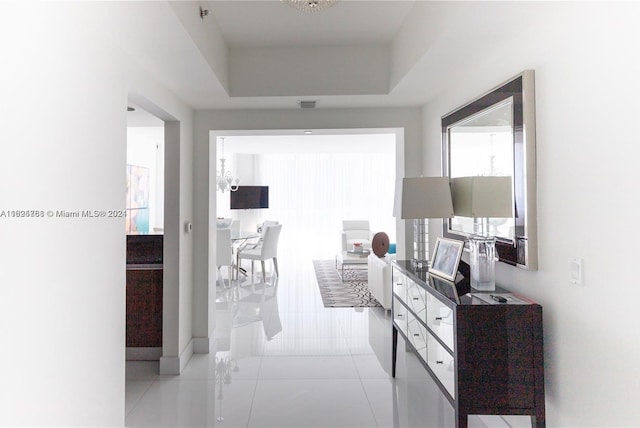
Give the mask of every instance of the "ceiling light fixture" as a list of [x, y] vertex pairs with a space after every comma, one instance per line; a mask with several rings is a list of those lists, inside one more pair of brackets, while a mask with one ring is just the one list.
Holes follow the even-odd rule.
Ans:
[[201, 6], [199, 9], [200, 15], [200, 17], [203, 21], [204, 19], [204, 18], [208, 16], [210, 12], [208, 9], [203, 9]]
[[221, 149], [220, 166], [220, 170], [217, 171], [216, 178], [216, 185], [218, 190], [223, 194], [226, 190], [234, 192], [238, 190], [239, 186], [239, 178], [234, 179], [230, 171], [226, 171], [225, 166], [226, 159], [224, 157], [224, 138], [221, 138]]
[[315, 12], [326, 9], [334, 5], [338, 0], [280, 0], [289, 6], [301, 11], [310, 12]]

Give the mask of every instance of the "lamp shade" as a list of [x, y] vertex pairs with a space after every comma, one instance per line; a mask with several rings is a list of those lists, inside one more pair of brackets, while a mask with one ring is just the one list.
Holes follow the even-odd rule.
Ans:
[[451, 179], [451, 190], [455, 215], [463, 217], [486, 218], [506, 218], [513, 217], [513, 213], [514, 207], [511, 176], [475, 176], [471, 177], [460, 177]]
[[448, 177], [406, 177], [397, 181], [394, 206], [394, 216], [403, 219], [449, 218], [454, 216], [453, 206], [450, 186]]

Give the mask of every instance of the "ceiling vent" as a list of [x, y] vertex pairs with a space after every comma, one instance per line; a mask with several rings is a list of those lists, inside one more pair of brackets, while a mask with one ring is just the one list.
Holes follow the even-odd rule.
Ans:
[[301, 109], [312, 109], [316, 107], [316, 101], [300, 101], [299, 104]]

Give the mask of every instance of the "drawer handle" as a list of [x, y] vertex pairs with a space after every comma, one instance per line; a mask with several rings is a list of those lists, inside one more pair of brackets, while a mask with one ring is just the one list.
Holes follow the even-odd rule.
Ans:
[[403, 314], [396, 314], [397, 317], [403, 317]]
[[444, 318], [440, 317], [435, 317], [436, 322], [437, 321], [440, 321]]
[[420, 335], [416, 333], [414, 333], [413, 336], [415, 337], [419, 337]]
[[437, 364], [443, 364], [445, 363], [441, 360], [437, 360], [436, 363]]
[[413, 297], [413, 300], [417, 301], [420, 299], [417, 297]]

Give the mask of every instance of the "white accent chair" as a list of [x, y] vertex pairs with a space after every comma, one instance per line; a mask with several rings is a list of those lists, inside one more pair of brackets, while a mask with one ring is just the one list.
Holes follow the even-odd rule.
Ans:
[[371, 248], [372, 233], [371, 232], [369, 222], [368, 220], [343, 220], [343, 225], [341, 235], [342, 251], [347, 251], [352, 249], [354, 243], [361, 242], [364, 248], [369, 249]]
[[373, 252], [368, 257], [368, 289], [373, 296], [381, 305], [386, 310], [391, 310], [392, 288], [391, 267], [390, 263], [394, 256], [388, 255], [381, 257], [376, 256]]
[[261, 245], [253, 248], [246, 248], [238, 253], [238, 263], [237, 270], [242, 259], [246, 259], [251, 260], [252, 270], [252, 276], [254, 271], [254, 261], [259, 260], [262, 266], [263, 281], [266, 282], [266, 278], [265, 261], [269, 259], [273, 260], [276, 276], [279, 276], [277, 261], [277, 250], [279, 237], [282, 227], [281, 223], [277, 225], [265, 227], [264, 238]]
[[216, 248], [216, 263], [218, 271], [218, 277], [223, 287], [224, 285], [224, 281], [221, 270], [221, 266], [228, 266], [228, 271], [229, 285], [231, 285], [233, 270], [233, 266], [234, 262], [232, 245], [231, 230], [230, 228], [225, 228], [223, 229], [217, 229]]

